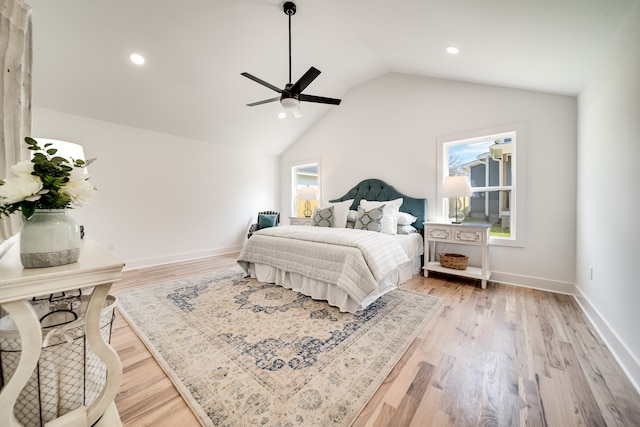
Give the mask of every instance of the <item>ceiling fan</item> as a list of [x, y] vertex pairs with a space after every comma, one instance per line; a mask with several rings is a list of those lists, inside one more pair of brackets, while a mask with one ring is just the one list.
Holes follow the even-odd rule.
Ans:
[[300, 105], [300, 101], [340, 105], [341, 99], [328, 98], [300, 93], [322, 72], [312, 66], [296, 83], [291, 84], [291, 16], [296, 13], [296, 5], [292, 2], [285, 2], [283, 6], [284, 13], [288, 16], [289, 20], [289, 82], [285, 86], [283, 90], [246, 72], [240, 74], [281, 94], [280, 96], [247, 104], [247, 106], [255, 106], [277, 101], [279, 100], [284, 109], [291, 111], [294, 117], [298, 118], [302, 116]]

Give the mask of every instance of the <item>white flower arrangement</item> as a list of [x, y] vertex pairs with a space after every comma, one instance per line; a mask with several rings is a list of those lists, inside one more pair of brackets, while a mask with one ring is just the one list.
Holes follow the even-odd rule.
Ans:
[[25, 142], [34, 153], [31, 161], [22, 161], [12, 166], [11, 170], [16, 177], [0, 180], [0, 214], [8, 215], [20, 210], [26, 218], [30, 217], [36, 209], [63, 209], [82, 206], [91, 203], [95, 197], [96, 188], [88, 182], [89, 177], [85, 175], [84, 168], [96, 159], [86, 161], [82, 159], [66, 159], [55, 155], [57, 151], [49, 142], [41, 148], [33, 138], [27, 137]]

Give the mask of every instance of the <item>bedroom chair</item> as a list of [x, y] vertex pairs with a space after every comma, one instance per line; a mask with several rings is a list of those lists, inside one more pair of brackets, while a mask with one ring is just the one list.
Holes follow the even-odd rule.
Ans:
[[[250, 238], [254, 232], [262, 228], [267, 228], [271, 226], [275, 226], [279, 225], [280, 219], [280, 213], [276, 211], [262, 211], [257, 213], [258, 214], [256, 223], [252, 224], [249, 228], [247, 238]], [[275, 214], [275, 222], [273, 222], [274, 218], [273, 217]]]

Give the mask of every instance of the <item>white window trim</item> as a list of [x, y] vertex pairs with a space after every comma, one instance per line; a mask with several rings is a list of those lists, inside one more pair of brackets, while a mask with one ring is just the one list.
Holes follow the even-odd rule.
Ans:
[[[448, 167], [444, 167], [446, 163], [444, 145], [447, 143], [467, 140], [471, 141], [490, 136], [499, 135], [515, 131], [516, 141], [514, 148], [515, 172], [512, 176], [512, 186], [517, 190], [511, 195], [515, 213], [511, 219], [511, 227], [515, 232], [515, 238], [511, 239], [498, 238], [492, 237], [489, 241], [490, 245], [517, 247], [524, 247], [526, 239], [525, 232], [526, 219], [525, 202], [526, 198], [525, 189], [525, 170], [526, 160], [524, 147], [528, 138], [525, 123], [518, 123], [482, 130], [477, 130], [437, 137], [436, 188], [436, 222], [448, 222], [447, 205], [441, 196], [444, 178], [448, 173]], [[499, 189], [492, 186], [492, 190]]]
[[295, 162], [290, 164], [290, 216], [296, 216], [297, 212], [297, 196], [296, 179], [295, 175], [294, 168], [313, 164], [317, 164], [318, 170], [318, 191], [317, 196], [319, 206], [322, 199], [322, 182], [321, 175], [322, 171], [320, 159], [311, 159], [311, 160]]

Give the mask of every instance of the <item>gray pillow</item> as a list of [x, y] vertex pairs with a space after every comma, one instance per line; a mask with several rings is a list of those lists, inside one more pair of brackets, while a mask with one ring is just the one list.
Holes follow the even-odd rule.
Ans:
[[354, 228], [359, 229], [377, 232], [380, 232], [382, 229], [382, 225], [383, 211], [384, 205], [368, 210], [361, 208], [358, 211]]
[[333, 219], [333, 206], [322, 209], [316, 208], [312, 217], [312, 225], [322, 227], [332, 227]]

